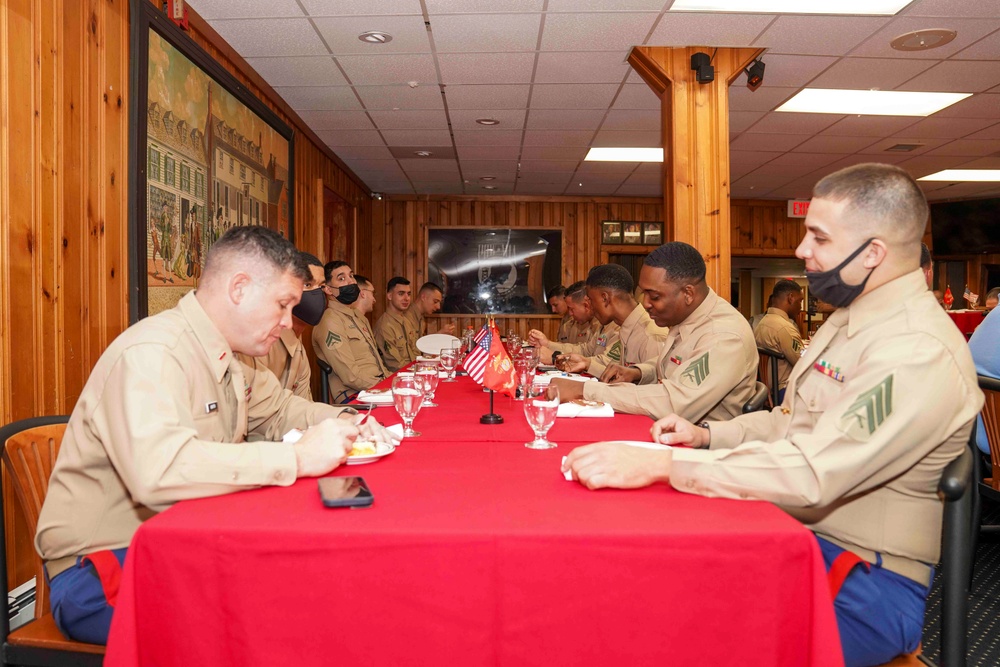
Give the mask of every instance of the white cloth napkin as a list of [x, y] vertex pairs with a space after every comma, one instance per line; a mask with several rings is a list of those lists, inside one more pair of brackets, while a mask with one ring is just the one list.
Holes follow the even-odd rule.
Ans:
[[381, 405], [392, 405], [394, 401], [391, 391], [372, 393], [366, 390], [362, 390], [357, 396], [357, 401]]
[[531, 380], [535, 384], [548, 385], [553, 378], [566, 379], [577, 381], [597, 381], [597, 378], [583, 376], [575, 374], [567, 374], [558, 373], [554, 374], [549, 374], [537, 375]]
[[600, 406], [585, 406], [571, 401], [560, 404], [557, 413], [557, 417], [575, 418], [576, 417], [594, 417], [607, 418], [614, 417], [614, 411], [611, 405], [603, 402]]

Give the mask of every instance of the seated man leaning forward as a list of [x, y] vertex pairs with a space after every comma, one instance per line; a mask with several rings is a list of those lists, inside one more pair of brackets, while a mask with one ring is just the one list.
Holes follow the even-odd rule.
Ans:
[[556, 380], [562, 400], [581, 398], [607, 402], [617, 411], [659, 418], [674, 413], [691, 420], [710, 419], [727, 420], [742, 413], [742, 406], [755, 393], [758, 353], [748, 321], [725, 300], [720, 298], [705, 282], [706, 264], [696, 248], [682, 242], [671, 242], [657, 248], [645, 259], [638, 282], [643, 291], [643, 305], [657, 326], [670, 328], [659, 358], [629, 365], [613, 364], [602, 375], [600, 383]]
[[816, 184], [797, 256], [804, 260], [811, 293], [837, 308], [818, 330], [810, 346], [792, 372], [783, 406], [699, 427], [674, 414], [653, 426], [654, 441], [693, 448], [649, 450], [618, 444], [587, 445], [569, 453], [564, 467], [585, 486], [631, 488], [666, 482], [679, 491], [713, 497], [767, 500], [779, 505], [814, 531], [827, 567], [847, 667], [881, 664], [916, 648], [921, 640], [925, 603], [940, 547], [943, 508], [936, 489], [944, 467], [965, 450], [974, 419], [984, 403], [971, 356], [962, 336], [928, 290], [919, 265], [920, 241], [929, 211], [922, 192], [908, 173], [891, 165], [861, 164], [833, 173]]
[[[180, 500], [212, 496], [265, 485], [290, 485], [299, 477], [324, 475], [345, 461], [358, 435], [383, 441], [389, 435], [370, 419], [360, 429], [354, 425], [354, 410], [307, 401], [282, 388], [272, 372], [254, 372], [237, 361], [236, 353], [262, 357], [292, 323], [292, 310], [299, 301], [310, 272], [291, 243], [260, 225], [231, 228], [210, 250], [198, 289], [187, 294], [175, 308], [142, 320], [116, 338], [96, 363], [69, 420], [39, 519], [35, 545], [45, 564], [51, 587], [51, 605], [56, 624], [67, 637], [91, 643], [106, 643], [113, 610], [106, 602], [102, 579], [119, 569], [131, 539], [142, 522]], [[295, 445], [281, 442], [284, 434], [295, 427], [306, 431]], [[263, 435], [265, 442], [244, 442], [249, 434]]]

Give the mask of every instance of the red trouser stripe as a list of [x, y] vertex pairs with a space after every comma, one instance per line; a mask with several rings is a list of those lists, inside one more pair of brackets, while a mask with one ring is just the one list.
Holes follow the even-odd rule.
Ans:
[[83, 562], [90, 562], [96, 571], [109, 606], [115, 607], [121, 579], [121, 567], [113, 552], [108, 550], [91, 553], [83, 558]]
[[831, 599], [836, 599], [840, 589], [852, 569], [858, 564], [862, 564], [867, 572], [870, 565], [853, 552], [845, 550], [835, 558], [828, 572], [828, 579], [831, 595]]

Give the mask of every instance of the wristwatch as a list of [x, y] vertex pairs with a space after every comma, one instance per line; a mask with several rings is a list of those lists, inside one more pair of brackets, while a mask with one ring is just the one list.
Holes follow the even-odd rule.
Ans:
[[709, 431], [709, 442], [705, 444], [702, 448], [708, 448], [710, 441], [711, 432], [709, 427], [709, 423], [707, 420], [703, 420], [695, 425], [699, 427], [705, 429]]

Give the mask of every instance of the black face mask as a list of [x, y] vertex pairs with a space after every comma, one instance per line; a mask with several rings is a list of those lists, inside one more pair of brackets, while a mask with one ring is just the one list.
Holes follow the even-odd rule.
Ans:
[[360, 289], [358, 285], [352, 283], [340, 287], [338, 295], [335, 298], [341, 303], [345, 305], [351, 305], [360, 297]]
[[312, 326], [317, 325], [321, 320], [326, 304], [326, 299], [322, 289], [316, 289], [307, 290], [303, 292], [300, 302], [293, 307], [292, 314], [300, 320]]
[[873, 269], [869, 273], [860, 285], [847, 285], [840, 276], [840, 271], [859, 255], [874, 239], [869, 239], [836, 267], [827, 271], [817, 272], [806, 272], [810, 293], [825, 302], [837, 308], [846, 307], [862, 293]]

